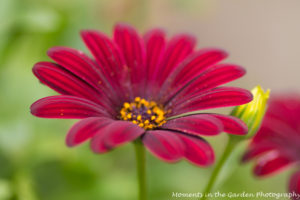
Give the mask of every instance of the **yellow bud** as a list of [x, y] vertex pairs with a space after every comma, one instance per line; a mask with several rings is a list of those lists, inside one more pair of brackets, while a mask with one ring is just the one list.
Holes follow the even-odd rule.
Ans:
[[231, 115], [236, 117], [240, 119], [245, 122], [248, 127], [248, 133], [245, 138], [249, 138], [253, 136], [258, 130], [263, 119], [266, 110], [268, 98], [269, 98], [270, 91], [269, 88], [266, 92], [258, 85], [251, 91], [253, 95], [253, 99], [250, 103], [235, 107], [232, 112]]

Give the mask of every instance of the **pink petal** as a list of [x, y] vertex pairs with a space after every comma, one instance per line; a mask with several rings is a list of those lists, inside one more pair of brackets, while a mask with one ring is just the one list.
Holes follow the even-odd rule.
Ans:
[[[292, 194], [294, 192], [299, 195], [300, 195], [300, 171], [298, 171], [292, 175], [290, 179], [289, 186], [289, 190]], [[292, 198], [293, 200], [297, 200], [300, 199], [295, 196], [293, 196]]]
[[263, 142], [271, 143], [278, 146], [277, 147], [277, 148], [284, 149], [288, 149], [293, 150], [289, 152], [296, 158], [298, 158], [298, 151], [300, 150], [299, 145], [299, 133], [290, 126], [283, 121], [281, 120], [276, 119], [267, 115], [266, 115], [260, 129], [254, 138], [251, 144], [252, 145], [259, 145]]
[[[295, 111], [291, 111], [291, 116], [289, 116], [285, 114], [282, 115], [282, 119], [276, 118], [275, 118], [268, 113], [266, 115], [263, 122], [263, 132], [264, 130], [262, 137], [266, 137], [271, 134], [265, 131], [267, 131], [272, 132], [275, 137], [278, 138], [282, 138], [282, 140], [288, 142], [290, 146], [291, 145], [299, 146], [298, 142], [300, 138], [299, 132], [295, 129], [293, 127], [293, 123], [294, 119], [291, 118], [296, 117], [298, 117], [298, 116], [293, 116]], [[286, 118], [284, 117], [291, 117], [288, 119], [291, 119], [290, 124]], [[298, 114], [300, 118], [299, 112]], [[269, 107], [268, 110], [270, 109]]]
[[[145, 84], [144, 80], [145, 80], [146, 71], [145, 64], [145, 48], [143, 45], [142, 39], [140, 37], [133, 27], [123, 24], [118, 24], [115, 26], [114, 33], [114, 40], [118, 45], [120, 48], [124, 56], [126, 62], [126, 66], [127, 66], [130, 73], [130, 77], [133, 88], [134, 86], [133, 90], [134, 96], [140, 96], [143, 91], [144, 93], [142, 86], [146, 85]], [[140, 84], [137, 88], [136, 84]]]
[[119, 88], [121, 83], [124, 83], [126, 78], [126, 74], [128, 74], [128, 68], [125, 67], [125, 62], [120, 50], [116, 44], [109, 38], [104, 34], [100, 32], [91, 30], [81, 31], [81, 35], [86, 45], [94, 56], [102, 72], [109, 81], [114, 87], [114, 89], [121, 90], [118, 92], [124, 92]]
[[173, 97], [172, 102], [176, 102], [176, 100], [182, 100], [182, 98], [187, 99], [194, 95], [200, 95], [204, 93], [203, 92], [221, 85], [239, 78], [243, 76], [246, 72], [244, 68], [235, 65], [227, 64], [221, 64], [209, 68], [198, 74], [200, 75], [196, 76], [192, 76], [195, 78], [189, 80], [189, 82], [186, 82], [183, 88], [183, 85], [177, 87], [176, 89], [173, 88], [171, 89], [177, 91], [173, 93], [177, 96]]
[[[203, 73], [203, 71], [220, 61], [227, 57], [227, 53], [221, 50], [217, 49], [203, 49], [191, 55], [178, 65], [178, 67], [169, 75], [167, 79], [168, 81], [164, 82], [163, 86], [161, 88], [160, 96], [164, 97], [165, 101], [172, 97], [180, 91], [187, 83], [191, 81], [196, 77]], [[166, 98], [165, 96], [166, 93], [169, 94]]]
[[184, 144], [185, 148], [184, 155], [186, 159], [195, 164], [199, 166], [206, 166], [211, 165], [214, 161], [214, 154], [213, 150], [209, 144], [206, 141], [199, 137], [195, 136], [190, 136], [182, 134], [176, 134], [180, 137]]
[[93, 137], [96, 133], [99, 130], [106, 126], [113, 121], [112, 119], [103, 117], [90, 117], [85, 119], [81, 120], [75, 124], [73, 126], [69, 131], [66, 137], [66, 144], [70, 147], [72, 147], [80, 144]]
[[96, 153], [102, 153], [107, 152], [107, 151], [123, 144], [134, 140], [141, 136], [145, 131], [145, 130], [136, 125], [131, 122], [127, 121], [114, 121], [108, 125], [104, 128], [98, 131], [94, 137], [92, 138], [91, 145], [92, 150]]
[[166, 43], [165, 34], [162, 30], [156, 29], [149, 31], [145, 34], [144, 38], [146, 51], [146, 73], [147, 83], [148, 85], [147, 90], [148, 96], [154, 93], [153, 89], [152, 89], [157, 82], [155, 80], [155, 75], [159, 70], [159, 62], [162, 60], [165, 49]]
[[162, 128], [167, 129], [175, 130], [190, 134], [201, 135], [216, 135], [223, 131], [223, 126], [221, 122], [221, 121], [209, 114], [201, 114], [197, 115], [194, 115], [178, 118], [171, 120], [167, 121], [167, 123], [163, 124]]
[[271, 127], [264, 125], [265, 118], [262, 124], [262, 125], [257, 133], [251, 142], [251, 146], [254, 146], [258, 144], [268, 141], [272, 141], [272, 139], [277, 137], [281, 137], [280, 132], [274, 131], [273, 131]]
[[88, 98], [91, 100], [94, 100], [101, 97], [99, 95], [96, 91], [94, 91], [92, 87], [85, 82], [80, 79], [64, 69], [58, 65], [50, 62], [40, 62], [35, 64], [33, 68], [33, 72], [41, 82], [47, 85], [51, 88], [62, 94], [78, 96]]
[[[107, 76], [103, 74], [103, 70], [100, 66], [95, 64], [90, 58], [80, 51], [73, 49], [65, 47], [53, 47], [48, 52], [48, 56], [50, 57], [60, 65], [72, 73], [85, 81], [95, 88], [100, 92], [102, 96], [107, 96], [113, 104], [117, 104], [119, 100], [121, 93], [120, 87], [115, 82], [107, 80]], [[110, 92], [115, 91], [117, 92]]]
[[206, 69], [211, 66], [219, 62], [227, 57], [228, 55], [225, 51], [218, 49], [203, 49], [199, 51], [196, 54], [188, 60], [182, 64], [180, 73], [178, 73], [174, 82], [178, 85], [183, 83], [183, 85], [192, 79], [200, 74]]
[[270, 117], [278, 119], [286, 123], [292, 128], [300, 132], [300, 115], [299, 117], [300, 109], [300, 94], [296, 93], [286, 92], [287, 93], [271, 95], [271, 97], [268, 103], [269, 104], [269, 108], [267, 114], [268, 117]]
[[57, 96], [51, 96], [43, 98], [37, 101], [31, 105], [31, 113], [37, 117], [48, 118], [62, 118], [79, 119], [88, 117], [99, 116], [110, 116], [103, 109], [96, 104], [91, 101], [77, 97], [65, 95], [61, 95]]
[[[77, 50], [65, 47], [54, 47], [48, 50], [48, 56], [50, 57], [61, 66], [89, 84], [98, 90], [103, 96], [107, 96], [114, 104], [118, 103], [118, 98], [121, 93], [118, 89], [121, 88], [112, 82], [108, 82], [107, 77], [103, 75], [103, 72], [101, 68], [95, 64], [93, 60], [92, 60], [82, 52]], [[117, 92], [110, 92], [115, 91]]]
[[221, 121], [224, 126], [224, 131], [231, 134], [239, 135], [243, 135], [247, 134], [248, 130], [248, 128], [246, 124], [241, 120], [235, 117], [231, 116], [224, 115], [218, 114], [213, 114], [211, 115], [217, 118]]
[[239, 88], [229, 87], [221, 87], [209, 91], [205, 93], [202, 95], [196, 95], [188, 100], [189, 101], [179, 101], [171, 107], [167, 108], [173, 110], [172, 115], [176, 115], [179, 114], [196, 110], [200, 110], [214, 108], [233, 106], [241, 105], [250, 102], [252, 99], [252, 94], [247, 90]]
[[65, 47], [54, 47], [50, 49], [47, 51], [49, 57], [50, 57], [56, 62], [70, 72], [77, 76], [91, 85], [97, 88], [98, 88], [99, 83], [103, 83], [103, 79], [101, 73], [101, 72], [95, 65], [92, 60], [88, 57], [82, 52], [81, 51]]
[[254, 173], [258, 176], [263, 176], [272, 174], [278, 172], [284, 168], [290, 165], [292, 162], [290, 159], [283, 155], [282, 155], [276, 151], [272, 151], [259, 158], [257, 161], [257, 163], [254, 169]]
[[265, 115], [265, 118], [262, 125], [260, 129], [253, 139], [250, 145], [250, 148], [261, 148], [261, 146], [263, 146], [273, 148], [283, 152], [291, 158], [293, 158], [297, 160], [299, 158], [299, 154], [298, 153], [300, 149], [299, 146], [299, 134], [293, 130], [289, 127], [285, 127], [285, 123], [282, 123], [282, 121], [274, 120], [274, 121], [269, 118], [268, 119]]
[[178, 65], [181, 62], [189, 55], [192, 53], [196, 44], [196, 39], [192, 36], [184, 34], [180, 35], [177, 35], [172, 38], [168, 43], [166, 47], [165, 54], [164, 52], [163, 58], [159, 65], [159, 71], [156, 72], [156, 80], [159, 80], [160, 85], [164, 82], [169, 75]]
[[40, 62], [35, 64], [33, 68], [33, 72], [40, 81], [56, 91], [64, 95], [69, 95], [76, 96], [88, 99], [93, 101], [99, 104], [106, 109], [113, 113], [114, 113], [110, 106], [110, 102], [108, 102], [106, 98], [104, 98], [92, 87], [84, 81], [68, 71], [64, 69], [58, 65], [50, 62]]
[[166, 42], [165, 38], [165, 34], [162, 30], [158, 29], [154, 29], [146, 33], [144, 37], [146, 49], [146, 60], [147, 72], [148, 80], [152, 80], [153, 78], [154, 73], [158, 70], [158, 64], [159, 62], [162, 58], [162, 54], [165, 48]]
[[152, 131], [147, 131], [144, 136], [143, 138], [143, 142], [144, 144], [150, 152], [159, 158], [165, 161], [170, 162], [175, 162], [182, 158], [183, 154], [183, 144], [182, 142], [176, 133], [169, 131], [159, 130], [156, 130]]
[[242, 160], [243, 162], [247, 162], [252, 159], [257, 158], [257, 157], [269, 152], [276, 149], [276, 145], [271, 143], [272, 142], [262, 142], [260, 145], [250, 146], [247, 150], [245, 154], [243, 156]]

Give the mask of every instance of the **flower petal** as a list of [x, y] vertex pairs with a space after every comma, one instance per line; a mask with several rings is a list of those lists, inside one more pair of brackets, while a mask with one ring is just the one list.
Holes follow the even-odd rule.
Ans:
[[270, 100], [269, 103], [269, 108], [267, 114], [268, 117], [276, 118], [277, 119], [288, 124], [290, 127], [300, 132], [300, 119], [299, 115], [300, 111], [300, 93], [295, 93], [287, 92], [285, 93], [272, 95]]
[[109, 101], [101, 96], [96, 90], [87, 83], [73, 74], [56, 64], [49, 62], [40, 62], [35, 64], [33, 68], [33, 72], [40, 81], [48, 86], [54, 90], [64, 95], [70, 95], [85, 98], [95, 102], [99, 104], [103, 107], [108, 110], [112, 113], [116, 113], [112, 108], [111, 110], [111, 105]]
[[174, 71], [174, 74], [172, 74], [172, 78], [174, 75], [175, 79], [173, 83], [174, 83], [178, 85], [187, 83], [189, 81], [200, 74], [206, 69], [211, 66], [219, 62], [227, 57], [228, 55], [226, 52], [220, 49], [201, 49], [187, 60], [183, 63], [181, 65], [179, 69], [178, 67], [178, 71]]
[[[204, 72], [207, 69], [213, 65], [227, 57], [227, 53], [221, 50], [217, 49], [202, 49], [197, 52], [192, 54], [179, 64], [177, 68], [171, 72], [167, 79], [161, 87], [160, 96], [163, 100], [167, 101], [181, 90], [182, 90], [185, 85]], [[164, 94], [169, 94], [166, 98]]]
[[124, 24], [116, 24], [114, 31], [114, 41], [118, 44], [123, 54], [127, 66], [130, 73], [130, 79], [133, 87], [132, 91], [134, 96], [140, 96], [144, 91], [144, 87], [141, 87], [145, 85], [145, 77], [146, 73], [145, 62], [145, 49], [142, 40], [134, 28], [128, 25]]
[[37, 117], [48, 118], [58, 118], [75, 119], [79, 119], [88, 117], [99, 116], [110, 116], [100, 106], [96, 104], [91, 101], [81, 98], [72, 96], [64, 95], [60, 95], [56, 96], [51, 96], [43, 98], [37, 101], [31, 105], [31, 113]]
[[94, 137], [92, 138], [91, 145], [92, 150], [96, 153], [103, 153], [108, 151], [127, 142], [133, 141], [143, 134], [146, 131], [133, 123], [128, 121], [114, 121], [108, 125], [104, 128], [98, 131]]
[[292, 162], [293, 161], [276, 151], [272, 151], [259, 158], [257, 161], [257, 163], [254, 169], [254, 173], [258, 176], [262, 176], [269, 175], [273, 173], [275, 173], [281, 170], [285, 167], [289, 166]]
[[69, 131], [66, 137], [66, 142], [67, 146], [71, 147], [76, 146], [80, 144], [93, 137], [97, 132], [99, 130], [106, 126], [113, 121], [112, 119], [104, 117], [91, 117], [81, 120], [72, 126], [72, 127]]
[[106, 77], [111, 77], [108, 79], [116, 80], [114, 79], [118, 78], [122, 77], [121, 72], [123, 72], [124, 68], [124, 58], [123, 58], [121, 53], [116, 44], [108, 37], [104, 34], [100, 32], [91, 30], [87, 30], [85, 31], [81, 31], [81, 35], [86, 45], [94, 56], [96, 58], [97, 62], [101, 68], [101, 69], [104, 73]]
[[175, 162], [182, 158], [183, 154], [183, 144], [182, 142], [176, 133], [170, 131], [158, 130], [154, 130], [152, 131], [147, 131], [143, 137], [143, 142], [144, 144], [150, 152], [159, 158], [165, 161], [170, 162]]
[[209, 91], [207, 92], [202, 95], [196, 95], [187, 101], [179, 101], [175, 104], [172, 105], [166, 108], [172, 110], [172, 115], [176, 115], [179, 114], [196, 110], [200, 110], [214, 108], [231, 106], [235, 106], [247, 103], [251, 101], [252, 99], [252, 94], [247, 90], [239, 88], [229, 87], [221, 87]]
[[82, 52], [81, 51], [65, 47], [54, 47], [50, 49], [49, 49], [47, 53], [50, 58], [51, 58], [61, 66], [63, 67], [91, 85], [97, 88], [99, 83], [103, 82], [101, 72], [95, 65], [92, 60], [88, 57]]
[[108, 82], [111, 86], [111, 91], [116, 91], [117, 95], [124, 101], [129, 101], [126, 97], [130, 93], [129, 72], [128, 68], [125, 63], [122, 53], [118, 46], [108, 37], [104, 34], [98, 31], [92, 30], [81, 31], [81, 36], [85, 43], [88, 48], [96, 59], [99, 68], [106, 78]]
[[116, 92], [123, 98], [126, 93], [128, 89], [128, 68], [126, 67], [124, 59], [120, 50], [116, 44], [109, 38], [104, 34], [100, 32], [91, 30], [87, 30], [85, 31], [81, 31], [81, 35], [86, 45], [94, 56], [102, 72], [105, 76], [109, 83]]
[[283, 150], [287, 150], [287, 146], [288, 147], [290, 154], [294, 156], [295, 159], [298, 159], [299, 145], [298, 140], [299, 142], [299, 133], [292, 128], [287, 124], [284, 121], [273, 118], [267, 115], [266, 115], [264, 119], [261, 127], [256, 135], [253, 139], [251, 143], [252, 146], [256, 146], [258, 145], [267, 143], [268, 144], [272, 144], [277, 146], [277, 149]]
[[[276, 130], [274, 130], [270, 127], [265, 125], [264, 122], [266, 120], [264, 120], [261, 127], [260, 128], [258, 132], [252, 140], [251, 142], [251, 146], [254, 146], [262, 144], [260, 143], [264, 144], [266, 141], [268, 142], [273, 140], [271, 139], [280, 138], [281, 141], [282, 140], [284, 139], [281, 134], [281, 133]], [[284, 134], [285, 136], [285, 133]]]
[[[292, 175], [290, 179], [289, 186], [289, 190], [291, 193], [295, 193], [294, 192], [299, 195], [300, 195], [300, 171], [298, 171]], [[292, 198], [293, 200], [297, 200], [300, 199], [294, 196]]]
[[261, 144], [253, 146], [250, 145], [250, 146], [247, 150], [245, 154], [244, 154], [242, 158], [242, 162], [248, 162], [248, 161], [264, 154], [276, 149], [276, 145], [271, 143], [272, 142], [262, 142]]
[[239, 66], [234, 65], [230, 64], [219, 64], [209, 68], [200, 73], [192, 79], [189, 79], [189, 81], [182, 85], [175, 88], [171, 88], [169, 89], [174, 91], [173, 93], [174, 95], [170, 98], [172, 98], [170, 102], [175, 102], [175, 104], [177, 100], [182, 100], [183, 98], [186, 100], [195, 95], [200, 95], [204, 93], [205, 91], [209, 90], [226, 83], [232, 81], [241, 77], [246, 73], [245, 69]]
[[117, 102], [117, 96], [120, 92], [113, 93], [107, 91], [113, 91], [119, 88], [112, 82], [108, 82], [106, 78], [103, 74], [101, 69], [95, 64], [93, 60], [92, 60], [82, 52], [71, 48], [63, 47], [54, 47], [49, 49], [47, 53], [49, 57], [50, 57], [61, 66], [89, 84], [95, 88], [100, 92], [102, 96], [106, 96], [115, 103]]
[[146, 97], [153, 96], [151, 95], [155, 93], [154, 89], [157, 83], [155, 79], [155, 75], [159, 70], [159, 64], [161, 61], [163, 57], [165, 49], [166, 43], [165, 32], [159, 29], [156, 29], [149, 31], [144, 35], [144, 39], [146, 51], [146, 73], [147, 83], [146, 88], [147, 86], [146, 93]]
[[213, 116], [217, 118], [221, 121], [224, 126], [224, 131], [231, 134], [239, 135], [243, 135], [247, 134], [248, 130], [247, 125], [241, 120], [235, 117], [231, 116], [224, 115], [218, 114], [210, 114]]
[[153, 81], [153, 77], [157, 70], [159, 70], [159, 66], [158, 65], [163, 56], [162, 56], [166, 45], [165, 32], [159, 29], [153, 29], [155, 30], [148, 31], [145, 35], [144, 37], [146, 50], [146, 57], [147, 75], [147, 79], [151, 81], [152, 79]]
[[195, 164], [199, 166], [207, 166], [211, 165], [214, 161], [214, 153], [212, 147], [203, 139], [199, 137], [195, 136], [190, 136], [182, 134], [178, 134], [185, 146], [184, 155], [186, 159]]
[[40, 81], [61, 94], [78, 96], [87, 98], [94, 101], [95, 99], [100, 98], [99, 94], [93, 90], [93, 88], [85, 82], [80, 79], [64, 69], [58, 65], [50, 62], [40, 62], [35, 64], [33, 68], [33, 72]]
[[221, 122], [221, 121], [209, 114], [200, 114], [198, 115], [193, 115], [174, 119], [167, 121], [164, 125], [163, 123], [162, 128], [167, 129], [175, 130], [190, 134], [201, 135], [216, 135], [223, 131], [223, 126]]
[[269, 118], [265, 117], [261, 127], [255, 136], [252, 140], [249, 149], [249, 154], [248, 152], [243, 156], [253, 156], [249, 158], [256, 157], [256, 154], [260, 155], [264, 153], [263, 151], [268, 151], [268, 149], [275, 149], [281, 152], [283, 152], [287, 155], [292, 159], [297, 160], [299, 156], [298, 151], [299, 153], [299, 145], [298, 143], [299, 139], [299, 135], [296, 137], [296, 133], [292, 133], [294, 130], [289, 127], [285, 127], [285, 123], [279, 120], [275, 120], [273, 121]]
[[[267, 113], [263, 121], [262, 127], [263, 129], [263, 134], [260, 136], [265, 139], [268, 137], [272, 134], [276, 136], [276, 138], [282, 138], [282, 144], [284, 144], [284, 142], [288, 142], [290, 146], [291, 145], [298, 147], [299, 145], [298, 140], [299, 142], [299, 132], [292, 127], [293, 120], [292, 118], [291, 123], [288, 123], [285, 118], [289, 116], [287, 114], [283, 114], [282, 116], [285, 120], [272, 117]], [[296, 112], [297, 111], [291, 111], [291, 118], [298, 117], [296, 118], [300, 117], [299, 113], [296, 114], [292, 112]], [[269, 131], [270, 133], [266, 132]]]
[[159, 65], [159, 69], [161, 70], [156, 72], [155, 79], [159, 81], [160, 85], [164, 82], [170, 73], [177, 67], [179, 63], [185, 59], [186, 57], [192, 53], [196, 44], [196, 40], [195, 37], [189, 35], [183, 34], [179, 35], [177, 35], [172, 38], [168, 43], [162, 60]]

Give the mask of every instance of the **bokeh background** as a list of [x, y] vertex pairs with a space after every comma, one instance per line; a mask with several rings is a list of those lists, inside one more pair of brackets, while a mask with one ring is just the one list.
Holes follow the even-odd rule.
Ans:
[[[171, 35], [178, 32], [189, 32], [198, 38], [198, 47], [218, 47], [226, 49], [231, 55], [228, 61], [247, 67], [248, 75], [234, 84], [250, 89], [259, 83], [265, 88], [271, 88], [273, 93], [288, 90], [299, 91], [299, 82], [300, 67], [299, 62], [300, 28], [299, 24], [300, 14], [300, 0], [251, 0], [245, 1], [235, 0], [71, 0], [0, 0], [0, 154], [0, 200], [12, 199], [29, 200], [80, 200], [85, 199], [94, 200], [98, 199], [109, 200], [131, 200], [136, 198], [136, 179], [133, 147], [129, 144], [104, 155], [94, 155], [87, 144], [70, 149], [65, 146], [64, 140], [66, 132], [74, 121], [70, 120], [41, 119], [30, 116], [29, 109], [32, 102], [38, 99], [55, 93], [38, 82], [30, 70], [34, 63], [43, 60], [50, 60], [46, 56], [47, 49], [53, 46], [68, 46], [87, 51], [79, 36], [80, 29], [99, 29], [110, 35], [115, 22], [127, 22], [135, 26], [141, 32], [154, 27], [162, 27]], [[184, 161], [176, 164], [166, 164], [147, 154], [150, 200], [170, 200], [173, 192], [201, 192], [213, 168], [198, 168]], [[238, 166], [237, 162], [227, 167], [228, 180], [219, 185], [218, 190], [222, 192], [286, 192], [288, 180], [293, 168], [278, 175], [262, 179], [254, 178], [251, 172], [252, 164]], [[208, 139], [215, 149], [217, 159], [221, 154], [227, 139], [225, 133], [217, 137]], [[228, 108], [220, 112], [229, 112]], [[236, 155], [240, 155], [241, 149]]]

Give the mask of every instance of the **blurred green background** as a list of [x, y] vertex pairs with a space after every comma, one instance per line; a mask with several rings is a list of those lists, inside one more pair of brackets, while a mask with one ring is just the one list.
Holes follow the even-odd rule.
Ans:
[[[94, 200], [98, 199], [109, 200], [131, 200], [137, 197], [134, 154], [132, 145], [128, 144], [104, 155], [94, 155], [89, 149], [89, 145], [85, 144], [77, 148], [70, 149], [65, 146], [64, 140], [66, 132], [75, 121], [71, 120], [59, 120], [41, 119], [31, 116], [29, 110], [31, 103], [38, 99], [55, 93], [48, 88], [40, 84], [30, 70], [37, 61], [50, 60], [46, 56], [47, 49], [53, 46], [70, 46], [87, 52], [79, 36], [80, 29], [99, 29], [108, 34], [116, 22], [123, 21], [134, 25], [141, 32], [153, 27], [163, 27], [171, 35], [177, 32], [188, 32], [198, 37], [199, 47], [216, 46], [227, 49], [231, 54], [229, 61], [246, 66], [249, 75], [235, 83], [249, 89], [259, 84], [274, 91], [286, 89], [298, 90], [299, 84], [299, 36], [300, 0], [267, 0], [263, 1], [257, 0], [249, 1], [227, 0], [112, 0], [0, 0], [0, 125], [0, 200], [12, 199], [29, 200], [81, 200], [85, 199]], [[166, 164], [147, 154], [147, 168], [150, 199], [163, 200], [171, 199], [172, 192], [201, 192], [210, 175], [212, 168], [198, 168], [184, 161], [176, 164]], [[290, 170], [262, 180], [253, 177], [251, 172], [252, 164], [236, 167], [237, 163], [227, 167], [234, 174], [218, 188], [222, 192], [286, 192]], [[208, 139], [215, 149], [217, 159], [226, 144], [226, 134]], [[240, 156], [241, 150], [236, 156]]]

